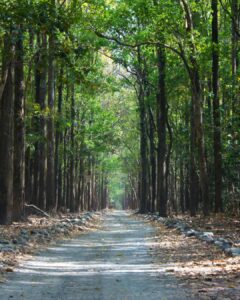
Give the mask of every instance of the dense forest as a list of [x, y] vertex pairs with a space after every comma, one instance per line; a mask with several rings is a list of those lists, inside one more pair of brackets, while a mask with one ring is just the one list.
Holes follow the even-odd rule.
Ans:
[[240, 213], [240, 53], [240, 0], [115, 0], [0, 0], [0, 55], [1, 59], [0, 114], [0, 223], [5, 224], [22, 219], [26, 204], [32, 204], [47, 212], [66, 211], [74, 212], [103, 209], [115, 202], [118, 207], [137, 209], [142, 213], [157, 212], [162, 216], [188, 212], [193, 216], [200, 212], [207, 215], [213, 212]]

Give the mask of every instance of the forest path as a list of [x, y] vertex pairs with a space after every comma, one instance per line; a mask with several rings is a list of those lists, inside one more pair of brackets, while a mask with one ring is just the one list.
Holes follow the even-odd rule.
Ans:
[[102, 229], [97, 231], [85, 234], [71, 240], [60, 242], [35, 256], [31, 261], [25, 262], [17, 269], [15, 273], [9, 274], [7, 283], [0, 285], [0, 300], [14, 299], [19, 300], [40, 300], [44, 299], [65, 300], [90, 300], [121, 299], [127, 300], [136, 299], [181, 300], [189, 299], [174, 277], [165, 274], [161, 269], [161, 265], [154, 264], [149, 250], [154, 243], [156, 229], [150, 225], [130, 217], [127, 212], [115, 211], [107, 214], [104, 218]]

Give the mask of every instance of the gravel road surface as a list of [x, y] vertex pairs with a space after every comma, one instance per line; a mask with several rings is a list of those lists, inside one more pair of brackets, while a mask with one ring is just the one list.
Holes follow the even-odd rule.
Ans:
[[128, 212], [116, 211], [105, 214], [102, 229], [82, 235], [75, 239], [59, 242], [46, 250], [41, 251], [32, 260], [22, 263], [16, 271], [8, 275], [6, 283], [0, 285], [0, 300], [12, 300], [76, 300], [81, 299], [88, 300], [130, 300], [134, 299], [143, 300], [181, 300], [190, 299], [174, 277], [164, 272], [163, 266], [154, 264], [152, 258], [150, 248], [154, 245], [155, 228], [148, 224], [129, 216]]

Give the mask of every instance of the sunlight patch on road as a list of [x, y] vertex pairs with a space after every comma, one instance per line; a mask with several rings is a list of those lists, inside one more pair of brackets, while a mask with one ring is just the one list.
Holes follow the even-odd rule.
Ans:
[[20, 269], [19, 272], [23, 273], [44, 275], [47, 276], [79, 276], [94, 275], [99, 273], [104, 274], [113, 274], [120, 273], [118, 274], [127, 273], [149, 273], [147, 274], [154, 273], [165, 272], [170, 265], [164, 267], [166, 268], [161, 267], [161, 270], [158, 266], [151, 264], [126, 264], [104, 263], [96, 263], [92, 262], [91, 264], [87, 264], [83, 262], [83, 264], [78, 264], [75, 262], [64, 262], [66, 263], [60, 262], [59, 263], [47, 262], [46, 263], [35, 261], [37, 262], [32, 262], [27, 264], [24, 269]]

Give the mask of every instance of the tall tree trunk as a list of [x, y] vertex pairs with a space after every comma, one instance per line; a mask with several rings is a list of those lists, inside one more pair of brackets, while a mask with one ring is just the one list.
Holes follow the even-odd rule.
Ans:
[[38, 204], [41, 209], [46, 210], [46, 173], [47, 169], [46, 148], [45, 142], [46, 136], [46, 124], [45, 120], [44, 111], [46, 107], [46, 95], [47, 91], [46, 82], [47, 77], [46, 66], [47, 43], [46, 34], [42, 33], [40, 37], [38, 37], [38, 43], [40, 46], [41, 53], [39, 53], [39, 60], [36, 67], [36, 101], [39, 105], [41, 110], [41, 114], [39, 118], [39, 131], [40, 139], [38, 143], [38, 151], [37, 156], [39, 169], [38, 172], [38, 190], [39, 188], [38, 197]]
[[159, 77], [158, 85], [157, 102], [157, 123], [158, 141], [158, 145], [157, 176], [157, 199], [159, 211], [159, 215], [163, 217], [167, 217], [167, 206], [166, 183], [166, 139], [166, 134], [167, 112], [167, 104], [165, 83], [166, 69], [166, 57], [165, 50], [164, 46], [160, 45], [157, 48], [158, 67]]
[[150, 174], [151, 178], [151, 202], [152, 202], [150, 206], [152, 212], [155, 212], [156, 200], [156, 163], [155, 148], [155, 144], [154, 140], [155, 132], [154, 119], [153, 114], [150, 107], [148, 108], [149, 112], [149, 130], [150, 150], [150, 162], [151, 170]]
[[19, 26], [18, 31], [15, 50], [15, 100], [14, 107], [14, 167], [13, 190], [13, 200], [14, 204], [13, 211], [13, 216], [14, 220], [20, 220], [24, 211], [25, 193], [25, 138], [24, 111], [25, 107], [24, 100], [24, 67], [23, 65], [24, 61], [23, 54], [24, 56], [23, 43], [23, 35], [21, 26]]
[[13, 92], [14, 88], [13, 77], [13, 70], [14, 66], [13, 59], [14, 52], [13, 47], [11, 43], [12, 35], [6, 35], [4, 39], [4, 47], [2, 71], [3, 71], [2, 78], [1, 86], [2, 90], [0, 97], [0, 142], [0, 211], [0, 224], [9, 224], [12, 220], [13, 198], [13, 160], [14, 138], [13, 125], [14, 103], [14, 97]]
[[215, 188], [215, 212], [223, 211], [222, 202], [222, 165], [221, 142], [221, 125], [220, 112], [219, 89], [219, 52], [218, 29], [218, 0], [212, 0], [212, 80], [213, 102], [213, 124], [214, 146], [214, 154]]
[[79, 170], [80, 187], [80, 196], [79, 194], [80, 200], [79, 198], [80, 204], [80, 210], [83, 211], [85, 207], [84, 202], [84, 198], [85, 180], [85, 166], [83, 154], [83, 144], [80, 144], [79, 164], [80, 172]]
[[26, 150], [25, 155], [25, 192], [25, 202], [27, 203], [31, 203], [32, 196], [33, 190], [33, 159], [31, 159], [31, 151], [29, 146]]
[[95, 158], [93, 155], [91, 163], [91, 192], [92, 190], [91, 197], [91, 202], [92, 204], [91, 209], [95, 211], [96, 209], [96, 180], [95, 162]]
[[140, 179], [141, 183], [140, 188], [140, 211], [141, 213], [145, 213], [147, 208], [147, 167], [148, 163], [147, 156], [147, 137], [145, 123], [146, 125], [145, 117], [145, 113], [144, 94], [143, 87], [140, 87], [139, 99], [140, 113], [140, 147], [141, 167], [141, 175]]
[[147, 208], [147, 171], [148, 167], [147, 150], [147, 143], [146, 120], [145, 98], [144, 83], [144, 72], [142, 69], [142, 63], [141, 50], [139, 46], [138, 50], [138, 54], [139, 74], [139, 91], [138, 95], [139, 109], [140, 132], [140, 162], [141, 160], [140, 167], [141, 167], [140, 174], [140, 213], [145, 213]]
[[88, 166], [88, 172], [87, 176], [88, 174], [87, 185], [87, 210], [90, 211], [91, 209], [91, 156], [89, 153], [88, 158], [88, 162], [87, 160]]
[[232, 86], [233, 84], [232, 93], [233, 93], [232, 98], [232, 108], [233, 112], [232, 113], [234, 119], [236, 115], [237, 117], [236, 110], [239, 111], [239, 96], [237, 90], [237, 73], [239, 65], [239, 60], [238, 55], [239, 47], [238, 42], [239, 44], [239, 37], [238, 33], [240, 32], [240, 18], [239, 13], [240, 7], [239, 0], [232, 0], [231, 2], [231, 6], [232, 26]]
[[63, 141], [63, 190], [62, 192], [63, 194], [61, 203], [59, 204], [61, 209], [65, 209], [67, 206], [67, 180], [68, 176], [67, 163], [67, 131], [66, 129], [64, 134]]
[[199, 67], [196, 59], [197, 55], [194, 40], [194, 27], [192, 15], [189, 5], [187, 0], [180, 0], [183, 10], [185, 14], [186, 26], [186, 31], [189, 37], [189, 47], [190, 51], [189, 56], [190, 61], [188, 66], [188, 70], [191, 84], [191, 88], [193, 105], [194, 121], [196, 136], [196, 141], [198, 153], [198, 161], [200, 172], [200, 181], [201, 191], [203, 202], [203, 211], [206, 216], [209, 212], [209, 193], [207, 165], [206, 153], [205, 148], [205, 141], [203, 127], [203, 119], [202, 110], [203, 100], [202, 89], [200, 80]]
[[167, 105], [166, 116], [166, 125], [168, 130], [169, 138], [169, 143], [166, 156], [166, 173], [165, 177], [166, 183], [166, 197], [167, 201], [169, 197], [169, 183], [168, 185], [169, 180], [168, 180], [170, 172], [170, 162], [172, 149], [173, 141], [173, 132], [169, 121], [168, 112], [168, 107]]
[[48, 102], [49, 114], [47, 120], [47, 177], [46, 194], [46, 198], [47, 206], [48, 210], [56, 210], [56, 203], [55, 182], [55, 169], [54, 162], [55, 164], [54, 155], [55, 144], [54, 123], [54, 109], [55, 87], [54, 85], [55, 81], [54, 54], [54, 38], [53, 34], [50, 34], [49, 41], [49, 49], [48, 56], [49, 54], [48, 65]]
[[198, 158], [200, 173], [200, 183], [203, 202], [203, 209], [204, 215], [209, 215], [209, 187], [207, 165], [205, 146], [205, 142], [203, 128], [202, 105], [202, 94], [199, 75], [197, 67], [194, 62], [192, 72], [192, 88], [194, 107], [194, 118], [196, 134], [196, 139], [198, 150]]
[[74, 131], [75, 111], [75, 95], [74, 84], [72, 88], [71, 103], [71, 130], [70, 134], [71, 146], [70, 168], [69, 173], [70, 171], [70, 200], [70, 211], [73, 212], [75, 211], [75, 185], [74, 187], [75, 179], [75, 152]]
[[[56, 136], [55, 153], [55, 186], [56, 204], [58, 208], [60, 208], [62, 204], [62, 199], [63, 195], [62, 190], [62, 163], [59, 150], [59, 146], [62, 144], [63, 140], [63, 135], [60, 128], [60, 124], [61, 123], [57, 122]], [[63, 66], [61, 66], [60, 69], [59, 79], [58, 92], [58, 116], [60, 119], [60, 117], [62, 113], [63, 91]]]
[[190, 117], [191, 115], [190, 128], [190, 168], [189, 166], [190, 172], [189, 171], [190, 179], [190, 206], [190, 212], [191, 216], [195, 216], [198, 204], [199, 197], [198, 192], [198, 178], [197, 171], [196, 154], [197, 150], [195, 149], [197, 148], [196, 143], [195, 121], [194, 114], [194, 108], [193, 99], [192, 97], [191, 104], [191, 110]]
[[180, 204], [181, 212], [184, 213], [185, 211], [184, 190], [184, 168], [183, 161], [184, 160], [180, 159]]
[[184, 184], [185, 188], [184, 194], [185, 202], [185, 211], [190, 211], [190, 194], [189, 196], [190, 188], [190, 150], [191, 138], [191, 134], [189, 134], [191, 126], [190, 123], [190, 118], [189, 105], [188, 101], [186, 101], [185, 108], [185, 125], [187, 129], [188, 127], [188, 139], [189, 143], [186, 143], [185, 150], [186, 156], [187, 156], [185, 160], [184, 161], [184, 172], [185, 180]]

